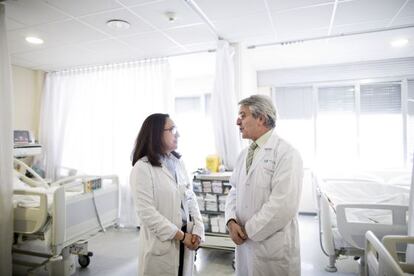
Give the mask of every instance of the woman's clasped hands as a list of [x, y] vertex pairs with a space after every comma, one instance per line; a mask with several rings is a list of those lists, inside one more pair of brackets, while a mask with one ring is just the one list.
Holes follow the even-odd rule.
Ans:
[[198, 235], [189, 233], [184, 233], [185, 235], [183, 242], [186, 247], [191, 250], [195, 250], [198, 249], [199, 245], [200, 245], [201, 239]]

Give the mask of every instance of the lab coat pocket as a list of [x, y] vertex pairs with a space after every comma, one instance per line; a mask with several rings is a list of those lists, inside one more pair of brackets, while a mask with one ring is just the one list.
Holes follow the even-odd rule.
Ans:
[[256, 256], [258, 259], [273, 260], [279, 260], [284, 258], [285, 256], [285, 249], [286, 245], [285, 238], [285, 232], [283, 231], [279, 231], [274, 234], [265, 240], [258, 243], [257, 247]]
[[273, 172], [263, 167], [263, 168], [258, 174], [256, 182], [258, 187], [261, 188], [269, 189], [271, 185], [271, 181], [273, 173]]
[[265, 157], [261, 162], [258, 172], [256, 180], [257, 186], [261, 188], [265, 188], [269, 189], [271, 187], [271, 183], [272, 177], [274, 173], [275, 167], [275, 161], [271, 159], [269, 159]]
[[160, 256], [164, 255], [168, 253], [170, 248], [172, 244], [172, 241], [170, 240], [162, 241], [157, 238], [155, 238], [153, 243], [152, 245], [152, 249], [151, 251], [152, 255], [159, 256]]
[[270, 159], [266, 159], [266, 157], [263, 161], [262, 167], [263, 165], [263, 170], [267, 173], [271, 175], [273, 175], [273, 174], [275, 170], [275, 160]]

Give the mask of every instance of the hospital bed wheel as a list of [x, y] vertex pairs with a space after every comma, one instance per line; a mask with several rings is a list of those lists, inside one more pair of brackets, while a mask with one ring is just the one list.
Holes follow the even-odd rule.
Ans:
[[80, 265], [82, 268], [86, 268], [90, 263], [90, 257], [86, 255], [79, 255], [78, 257], [78, 261]]

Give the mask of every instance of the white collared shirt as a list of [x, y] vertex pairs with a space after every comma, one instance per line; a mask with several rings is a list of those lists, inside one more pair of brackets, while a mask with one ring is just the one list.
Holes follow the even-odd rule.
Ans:
[[[177, 183], [177, 177], [176, 170], [179, 160], [172, 154], [168, 154], [170, 155], [162, 155], [160, 159], [162, 166], [165, 166], [174, 178], [176, 178], [175, 179]], [[187, 223], [186, 215], [184, 210], [183, 203], [181, 203], [181, 213], [183, 225]]]

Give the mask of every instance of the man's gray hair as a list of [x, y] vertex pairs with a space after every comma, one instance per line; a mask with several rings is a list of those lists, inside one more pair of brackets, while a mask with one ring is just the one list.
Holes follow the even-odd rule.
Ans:
[[276, 124], [277, 114], [276, 109], [270, 97], [263, 95], [253, 95], [249, 97], [244, 99], [239, 102], [239, 105], [243, 106], [247, 106], [252, 114], [253, 118], [258, 118], [259, 116], [263, 116], [265, 120], [265, 125], [269, 128], [274, 128]]

